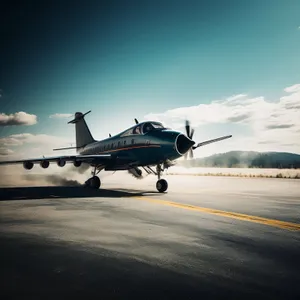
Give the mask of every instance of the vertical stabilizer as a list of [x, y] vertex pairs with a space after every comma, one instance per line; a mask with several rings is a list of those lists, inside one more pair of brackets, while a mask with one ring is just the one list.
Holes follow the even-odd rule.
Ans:
[[76, 112], [75, 114], [75, 118], [71, 121], [67, 122], [75, 124], [76, 138], [76, 147], [77, 149], [83, 147], [88, 144], [95, 142], [94, 138], [93, 138], [89, 129], [85, 121], [84, 116], [91, 112], [91, 111], [88, 112], [84, 114], [80, 112]]

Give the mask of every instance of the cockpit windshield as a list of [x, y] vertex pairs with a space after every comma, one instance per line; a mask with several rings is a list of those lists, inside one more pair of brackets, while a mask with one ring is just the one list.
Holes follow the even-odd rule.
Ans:
[[157, 122], [146, 122], [145, 124], [144, 122], [143, 128], [143, 132], [144, 134], [153, 130], [158, 129], [163, 129], [164, 127], [161, 123]]
[[157, 130], [166, 128], [160, 123], [158, 122], [147, 122], [135, 126], [129, 129], [121, 134], [122, 137], [131, 135], [135, 135], [144, 134], [153, 130]]
[[164, 127], [161, 123], [157, 122], [153, 122], [150, 124], [152, 124], [154, 128], [161, 129], [165, 128]]

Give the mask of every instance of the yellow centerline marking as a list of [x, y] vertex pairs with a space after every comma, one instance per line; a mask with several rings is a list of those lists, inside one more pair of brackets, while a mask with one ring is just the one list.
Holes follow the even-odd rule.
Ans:
[[197, 211], [230, 218], [235, 219], [256, 223], [267, 225], [284, 229], [296, 231], [300, 231], [300, 224], [289, 222], [266, 218], [250, 215], [233, 212], [226, 211], [215, 209], [197, 206], [164, 200], [157, 199], [146, 197], [133, 197], [136, 199], [149, 202], [161, 204], [189, 210]]

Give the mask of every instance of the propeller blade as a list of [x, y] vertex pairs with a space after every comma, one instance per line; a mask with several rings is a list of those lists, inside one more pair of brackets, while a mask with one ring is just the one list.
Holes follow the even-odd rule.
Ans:
[[190, 158], [193, 159], [194, 157], [193, 151], [191, 147], [189, 151], [190, 153]]
[[186, 132], [188, 137], [190, 137], [190, 123], [187, 119], [186, 121], [186, 125], [185, 126]]
[[194, 134], [194, 128], [193, 130], [192, 128], [191, 133], [189, 138], [192, 139]]
[[138, 120], [136, 118], [134, 119], [136, 124], [139, 124]]

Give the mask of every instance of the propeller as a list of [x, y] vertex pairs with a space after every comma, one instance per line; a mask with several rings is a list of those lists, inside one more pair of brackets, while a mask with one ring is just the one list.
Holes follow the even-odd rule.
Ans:
[[[212, 143], [220, 141], [232, 137], [232, 135], [228, 135], [226, 136], [225, 136], [210, 140], [199, 143], [194, 146], [193, 146], [185, 153], [184, 158], [187, 159], [188, 155], [193, 159], [194, 156], [192, 151], [199, 147]], [[192, 140], [194, 133], [194, 129], [191, 129], [189, 120], [186, 120], [185, 128], [187, 137]]]
[[[190, 125], [190, 121], [188, 120], [186, 120], [185, 129], [186, 129], [186, 133], [187, 137], [191, 139], [192, 140], [194, 133], [194, 129], [191, 129]], [[188, 157], [189, 154], [190, 158], [193, 158], [194, 157], [193, 153], [193, 149], [192, 147], [185, 153], [184, 158], [187, 159]]]

